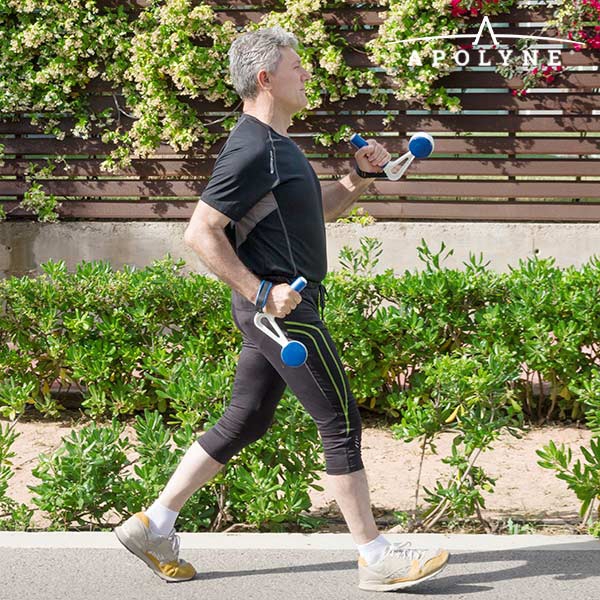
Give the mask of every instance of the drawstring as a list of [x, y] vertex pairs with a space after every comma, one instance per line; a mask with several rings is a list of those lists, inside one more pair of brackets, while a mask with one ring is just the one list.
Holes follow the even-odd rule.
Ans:
[[318, 288], [318, 303], [321, 315], [321, 320], [323, 320], [325, 303], [325, 299], [328, 295], [328, 292], [323, 284], [319, 283]]

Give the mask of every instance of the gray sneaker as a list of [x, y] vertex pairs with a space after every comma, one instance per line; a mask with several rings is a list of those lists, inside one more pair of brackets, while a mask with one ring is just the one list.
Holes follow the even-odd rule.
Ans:
[[179, 551], [180, 538], [175, 533], [175, 528], [166, 536], [160, 536], [151, 531], [149, 524], [149, 519], [145, 513], [139, 511], [113, 530], [119, 540], [126, 548], [150, 567], [158, 576], [167, 581], [176, 582], [192, 579], [196, 574], [194, 567], [178, 557]]
[[388, 591], [406, 588], [431, 578], [443, 570], [449, 560], [449, 554], [446, 550], [436, 549], [430, 550], [412, 548], [410, 542], [392, 543], [387, 547], [383, 556], [378, 562], [368, 565], [361, 555], [358, 560], [359, 574], [359, 588], [363, 590], [376, 591]]

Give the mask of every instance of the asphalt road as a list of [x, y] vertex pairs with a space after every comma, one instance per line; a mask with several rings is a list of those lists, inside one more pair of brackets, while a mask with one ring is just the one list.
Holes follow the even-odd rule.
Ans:
[[[167, 584], [151, 572], [142, 562], [125, 550], [118, 547], [17, 547], [9, 545], [0, 533], [0, 600], [93, 600], [122, 599], [215, 600], [232, 599], [257, 600], [355, 598], [375, 597], [377, 593], [358, 590], [356, 553], [347, 542], [345, 548], [227, 547], [226, 543], [215, 544], [216, 548], [182, 546], [180, 555], [194, 564], [199, 573], [193, 581]], [[437, 577], [405, 591], [388, 593], [405, 597], [486, 600], [530, 600], [600, 600], [600, 542], [560, 543], [555, 538], [551, 546], [541, 542], [528, 547], [504, 548], [492, 545], [488, 550], [481, 544], [474, 550], [453, 550], [449, 565]], [[514, 536], [523, 547], [523, 536]]]

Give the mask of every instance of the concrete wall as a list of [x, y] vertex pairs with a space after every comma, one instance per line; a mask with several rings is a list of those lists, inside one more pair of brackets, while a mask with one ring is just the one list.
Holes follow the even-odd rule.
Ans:
[[[364, 227], [354, 224], [327, 224], [329, 270], [338, 269], [338, 253], [345, 244], [357, 248], [362, 236], [376, 237], [383, 242], [383, 251], [377, 271], [392, 267], [397, 273], [422, 268], [416, 249], [423, 237], [432, 251], [438, 251], [442, 241], [455, 252], [443, 263], [450, 268], [462, 268], [470, 253], [483, 253], [484, 262], [490, 261], [489, 268], [502, 272], [507, 271], [509, 265], [517, 266], [519, 260], [536, 254], [541, 257], [555, 256], [557, 266], [580, 265], [600, 251], [600, 224], [506, 223], [479, 222], [469, 223], [445, 222], [384, 222]], [[186, 222], [74, 222], [64, 223], [4, 222], [0, 224], [0, 277], [40, 274], [39, 265], [45, 261], [64, 259], [70, 271], [82, 260], [109, 260], [116, 270], [127, 263], [142, 267], [168, 254], [186, 259], [186, 271], [207, 272], [200, 260], [182, 241]]]

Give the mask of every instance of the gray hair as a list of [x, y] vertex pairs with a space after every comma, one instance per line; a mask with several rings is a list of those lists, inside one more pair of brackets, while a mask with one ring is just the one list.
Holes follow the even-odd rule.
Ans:
[[297, 49], [298, 41], [294, 35], [278, 26], [263, 28], [245, 33], [234, 40], [228, 52], [231, 80], [236, 91], [242, 99], [254, 99], [258, 93], [258, 86], [257, 75], [260, 70], [265, 70], [270, 73], [275, 71], [281, 59], [281, 48], [286, 47]]

